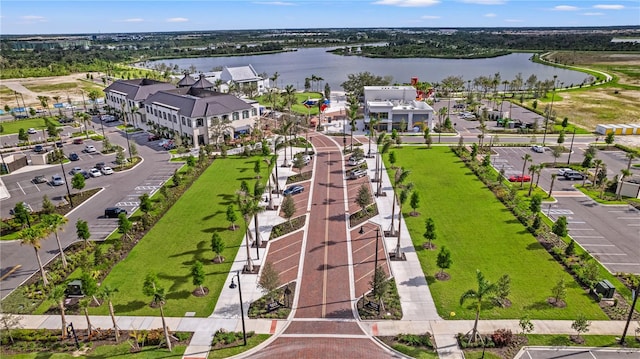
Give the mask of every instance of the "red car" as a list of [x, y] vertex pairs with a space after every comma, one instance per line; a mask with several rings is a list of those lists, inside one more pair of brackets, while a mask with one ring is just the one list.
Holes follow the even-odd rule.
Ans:
[[81, 138], [76, 138], [73, 140], [73, 144], [83, 144], [83, 139]]
[[531, 177], [527, 175], [523, 176], [519, 175], [515, 176], [512, 176], [507, 179], [511, 182], [529, 182], [531, 181]]

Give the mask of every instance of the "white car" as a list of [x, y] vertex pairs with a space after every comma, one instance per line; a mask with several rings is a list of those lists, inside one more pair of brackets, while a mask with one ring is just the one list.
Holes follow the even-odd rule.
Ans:
[[539, 145], [534, 145], [530, 148], [535, 152], [540, 153], [544, 153], [544, 147], [543, 147]]
[[107, 166], [103, 167], [102, 166], [101, 173], [105, 175], [110, 175], [114, 173], [113, 169], [111, 167]]
[[97, 152], [96, 148], [92, 145], [86, 145], [85, 149], [83, 150], [87, 153], [93, 153]]
[[567, 173], [573, 171], [571, 168], [562, 168], [558, 170], [558, 175], [560, 176], [564, 176], [566, 172]]
[[356, 166], [361, 164], [365, 162], [366, 161], [362, 158], [357, 158], [352, 156], [352, 157], [349, 158], [348, 163], [349, 166]]
[[102, 175], [101, 171], [96, 168], [93, 168], [89, 170], [89, 173], [91, 177], [100, 177]]
[[36, 134], [37, 132], [34, 128], [30, 128], [27, 130], [28, 134]]

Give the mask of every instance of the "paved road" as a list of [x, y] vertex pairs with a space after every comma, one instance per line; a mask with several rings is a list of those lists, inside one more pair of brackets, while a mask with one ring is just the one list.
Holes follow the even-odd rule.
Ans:
[[[104, 189], [91, 199], [67, 214], [69, 222], [59, 234], [64, 249], [76, 241], [75, 224], [80, 219], [88, 221], [93, 240], [104, 240], [117, 226], [117, 219], [103, 219], [104, 208], [117, 205], [127, 209], [131, 213], [137, 208], [139, 196], [145, 193], [152, 193], [168, 179], [181, 164], [168, 162], [168, 153], [150, 147], [153, 143], [146, 144], [146, 135], [140, 134], [129, 138], [138, 143], [138, 152], [145, 159], [135, 169], [120, 173], [87, 180], [87, 189], [100, 187]], [[32, 247], [20, 245], [19, 241], [0, 241], [1, 261], [0, 276], [8, 273], [16, 266], [22, 266], [0, 282], [0, 298], [4, 299], [12, 291], [38, 271], [38, 267]], [[42, 195], [46, 193], [52, 198], [58, 198], [66, 193], [64, 186], [53, 188], [46, 186], [23, 187], [22, 191], [15, 189], [29, 181], [36, 173], [49, 175], [62, 172], [58, 164], [38, 170], [35, 174], [20, 172], [3, 177], [3, 180], [11, 192], [12, 197], [2, 201], [2, 214], [20, 201], [26, 201], [36, 209], [41, 208]], [[90, 155], [84, 154], [82, 160], [64, 165], [66, 173], [71, 167], [82, 164], [82, 168], [87, 169], [96, 162], [113, 160], [114, 156]], [[57, 244], [51, 235], [50, 238], [41, 242], [42, 247], [40, 253], [43, 262], [47, 263], [58, 255]], [[121, 132], [113, 130], [108, 134], [112, 143], [121, 145], [126, 148], [126, 140]], [[100, 144], [96, 144], [96, 148], [101, 149]]]

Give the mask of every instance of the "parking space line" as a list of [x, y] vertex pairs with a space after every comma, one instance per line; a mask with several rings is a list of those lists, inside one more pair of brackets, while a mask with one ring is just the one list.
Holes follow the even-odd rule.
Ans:
[[628, 254], [624, 253], [616, 253], [598, 252], [590, 252], [590, 254], [594, 255], [598, 255], [615, 256], [625, 256]]
[[601, 262], [601, 264], [606, 265], [619, 265], [636, 266], [640, 266], [640, 263], [622, 262]]
[[580, 235], [571, 235], [571, 237], [576, 238], [605, 238], [602, 236], [596, 236]]
[[567, 221], [568, 224], [583, 224], [587, 222], [584, 221]]
[[607, 247], [615, 247], [615, 245], [611, 244], [581, 244], [581, 246], [590, 246]]
[[19, 187], [20, 191], [22, 191], [23, 194], [26, 195], [26, 193], [23, 189], [21, 185], [20, 186], [19, 182], [16, 182], [17, 186]]
[[640, 227], [640, 224], [634, 223], [630, 224], [627, 224], [627, 226], [638, 227]]
[[592, 228], [568, 228], [569, 231], [578, 231], [576, 230], [585, 231], [591, 231], [595, 230]]
[[640, 219], [640, 217], [616, 217], [616, 219], [631, 220], [636, 220]]

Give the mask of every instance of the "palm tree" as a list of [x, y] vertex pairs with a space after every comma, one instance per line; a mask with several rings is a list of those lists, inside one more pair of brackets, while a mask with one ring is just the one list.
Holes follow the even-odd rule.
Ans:
[[531, 195], [532, 190], [533, 186], [533, 178], [536, 171], [539, 165], [531, 164], [528, 169], [531, 177], [531, 179], [528, 194], [527, 196], [530, 197]]
[[401, 231], [402, 209], [403, 205], [406, 201], [413, 187], [413, 183], [409, 183], [411, 184], [406, 185], [404, 189], [402, 190], [398, 199], [398, 205], [399, 209], [398, 218], [398, 228], [397, 237], [396, 250], [394, 255], [396, 260], [400, 260], [403, 259], [403, 255], [400, 244], [401, 236]]
[[173, 350], [169, 335], [168, 328], [166, 324], [163, 307], [166, 301], [166, 296], [164, 288], [159, 287], [154, 279], [151, 283], [150, 293], [144, 293], [152, 295], [152, 302], [159, 307], [162, 320], [162, 324], [166, 343], [169, 351]]
[[244, 220], [245, 224], [245, 239], [246, 247], [247, 263], [245, 267], [248, 272], [253, 272], [253, 263], [250, 252], [250, 240], [252, 236], [249, 226], [250, 226], [251, 215], [251, 205], [248, 200], [246, 195], [239, 193], [237, 199], [239, 208]]
[[106, 284], [103, 284], [100, 288], [99, 297], [103, 300], [108, 302], [109, 312], [110, 316], [112, 320], [113, 328], [114, 329], [116, 344], [119, 340], [119, 328], [116, 321], [113, 304], [113, 299], [118, 290], [117, 288], [113, 288]]
[[[532, 158], [530, 154], [525, 154], [522, 158], [524, 161], [522, 171], [522, 179], [524, 179], [525, 172], [526, 166], [528, 161], [529, 162]], [[521, 188], [523, 188], [524, 180], [522, 180], [521, 183]]]
[[272, 87], [277, 88], [277, 80], [279, 77], [280, 76], [278, 72], [275, 72], [270, 79], [271, 80], [274, 82], [274, 86]]
[[48, 299], [54, 301], [58, 307], [60, 311], [61, 318], [62, 336], [63, 340], [67, 335], [66, 330], [67, 324], [66, 326], [65, 305], [65, 286], [61, 285], [57, 285], [52, 288], [48, 295]]
[[369, 147], [367, 157], [371, 156], [371, 140], [374, 135], [375, 137], [375, 129], [379, 122], [379, 114], [377, 114], [376, 118], [372, 118], [370, 113], [369, 120]]
[[540, 163], [540, 164], [536, 166], [535, 173], [537, 176], [536, 182], [535, 185], [537, 189], [540, 178], [542, 170], [543, 169], [545, 168], [545, 164], [544, 163]]
[[597, 181], [598, 177], [598, 172], [603, 163], [603, 160], [599, 159], [595, 159], [594, 161], [593, 159], [593, 165], [595, 165], [595, 167], [593, 179], [593, 184], [595, 185]]
[[634, 159], [638, 156], [636, 154], [632, 152], [628, 152], [626, 155], [626, 157], [628, 160], [627, 169], [625, 170], [630, 171], [633, 159]]
[[550, 191], [549, 189], [548, 197], [546, 198], [550, 198], [552, 194], [553, 187], [557, 176], [557, 173], [554, 173], [551, 175], [552, 179], [550, 186]]
[[88, 309], [92, 300], [89, 298], [84, 298], [79, 301], [79, 305], [81, 309], [82, 309], [85, 316], [85, 318], [87, 322], [87, 338], [89, 339], [91, 336], [91, 330], [93, 326], [92, 326], [90, 318]]
[[61, 257], [62, 263], [64, 268], [67, 268], [68, 264], [65, 255], [59, 238], [58, 231], [62, 229], [68, 221], [66, 217], [59, 214], [52, 214], [43, 216], [43, 222], [48, 228], [50, 230], [54, 232], [56, 240]]
[[618, 200], [620, 200], [622, 196], [621, 194], [622, 184], [623, 183], [625, 178], [631, 176], [631, 172], [628, 170], [624, 169], [622, 170], [621, 171], [621, 175], [620, 179], [618, 183], [617, 194], [616, 196]]
[[479, 270], [477, 270], [477, 280], [478, 288], [477, 290], [471, 289], [464, 293], [460, 298], [460, 305], [463, 305], [466, 300], [469, 299], [475, 301], [476, 313], [474, 326], [468, 338], [468, 342], [475, 341], [479, 336], [477, 328], [480, 312], [482, 308], [483, 300], [489, 300], [492, 295], [497, 289], [496, 285], [489, 282]]
[[44, 228], [35, 226], [23, 229], [20, 236], [22, 239], [20, 244], [27, 244], [31, 245], [34, 249], [36, 255], [42, 278], [44, 287], [48, 286], [49, 283], [46, 277], [44, 268], [41, 259], [39, 255], [39, 250], [41, 247], [40, 241], [46, 237], [48, 233]]
[[51, 115], [50, 109], [48, 105], [49, 97], [47, 96], [37, 96], [37, 98], [40, 102], [41, 106], [47, 110], [49, 114], [50, 117]]
[[350, 123], [350, 129], [351, 151], [353, 151], [353, 132], [356, 126], [356, 118], [357, 120], [359, 106], [357, 98], [352, 94], [350, 94], [348, 100], [347, 116], [348, 116]]
[[[59, 103], [61, 97], [56, 95], [57, 96], [52, 96], [53, 99], [55, 103]], [[59, 110], [59, 115], [62, 116], [62, 110], [61, 108], [57, 109]]]

